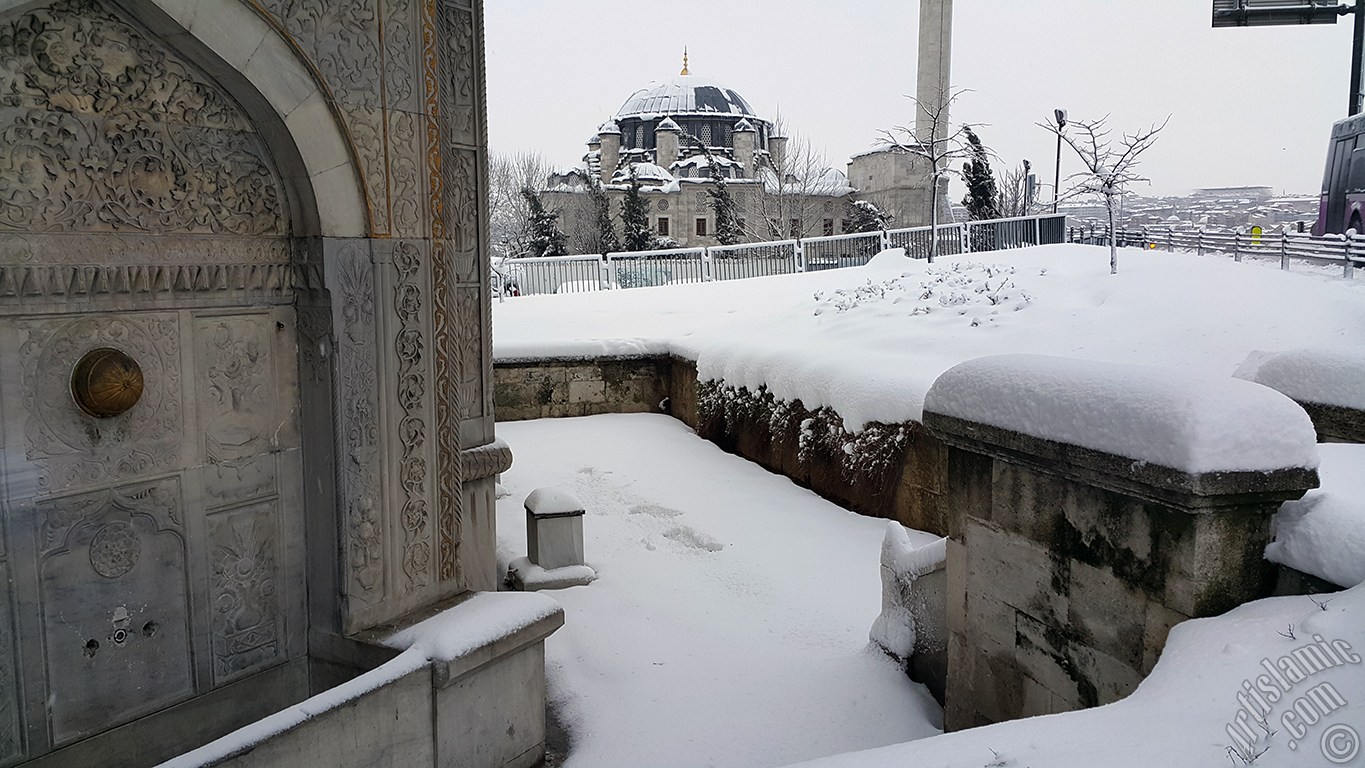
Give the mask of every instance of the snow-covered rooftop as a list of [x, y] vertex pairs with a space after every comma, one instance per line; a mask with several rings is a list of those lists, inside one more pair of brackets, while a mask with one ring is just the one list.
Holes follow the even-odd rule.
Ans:
[[630, 96], [618, 111], [616, 119], [657, 115], [703, 114], [707, 113], [732, 114], [757, 117], [748, 102], [735, 91], [715, 81], [693, 75], [679, 76], [663, 81], [653, 81]]

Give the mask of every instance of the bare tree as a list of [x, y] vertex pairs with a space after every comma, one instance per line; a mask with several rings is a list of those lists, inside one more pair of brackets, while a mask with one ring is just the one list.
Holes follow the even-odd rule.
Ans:
[[549, 171], [549, 165], [539, 153], [524, 151], [510, 154], [493, 153], [489, 161], [489, 183], [488, 188], [491, 244], [497, 255], [503, 257], [518, 257], [528, 253], [531, 238], [529, 205], [522, 193], [526, 188], [539, 193], [546, 188]]
[[1069, 130], [1058, 128], [1055, 124], [1040, 122], [1036, 124], [1061, 138], [1074, 150], [1086, 169], [1070, 176], [1066, 180], [1072, 186], [1065, 194], [1066, 198], [1084, 195], [1100, 195], [1104, 199], [1108, 216], [1111, 274], [1117, 273], [1117, 242], [1115, 226], [1115, 210], [1120, 197], [1129, 185], [1150, 180], [1135, 173], [1140, 156], [1154, 145], [1160, 131], [1169, 123], [1169, 116], [1159, 125], [1153, 124], [1148, 129], [1132, 133], [1123, 133], [1115, 140], [1105, 117], [1095, 121], [1073, 121], [1068, 124]]
[[[825, 216], [823, 203], [831, 198], [840, 198], [849, 192], [847, 180], [830, 166], [824, 154], [803, 137], [797, 135], [788, 137], [784, 152], [775, 157], [770, 155], [769, 164], [754, 175], [758, 183], [744, 185], [736, 184], [731, 189], [736, 192], [736, 203], [745, 216], [744, 235], [751, 240], [767, 240], [804, 237], [820, 233]], [[778, 136], [782, 133], [780, 117], [773, 130]]]
[[1007, 218], [1027, 216], [1032, 213], [1031, 206], [1032, 202], [1029, 198], [1028, 179], [1031, 172], [1031, 163], [1025, 159], [1020, 165], [1001, 172], [997, 184], [997, 206], [1002, 217]]
[[882, 132], [882, 142], [894, 151], [907, 153], [921, 160], [926, 166], [925, 177], [929, 182], [929, 199], [931, 230], [929, 261], [933, 262], [937, 257], [939, 241], [938, 230], [940, 203], [946, 199], [946, 187], [949, 176], [961, 176], [960, 165], [973, 158], [973, 151], [967, 136], [981, 124], [960, 123], [955, 125], [950, 122], [951, 107], [967, 92], [964, 88], [945, 91], [931, 103], [925, 103], [914, 97], [908, 97], [915, 103], [916, 127], [898, 126], [891, 130]]

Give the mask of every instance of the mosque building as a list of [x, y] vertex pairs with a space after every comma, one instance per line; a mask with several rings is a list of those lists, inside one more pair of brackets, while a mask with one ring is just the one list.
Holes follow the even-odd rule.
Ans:
[[[714, 188], [712, 165], [717, 163], [734, 200], [746, 241], [830, 235], [847, 231], [847, 204], [857, 200], [871, 200], [896, 217], [896, 226], [916, 226], [928, 217], [906, 214], [924, 206], [907, 204], [905, 192], [923, 196], [923, 173], [912, 156], [880, 148], [861, 154], [848, 164], [848, 174], [813, 161], [810, 152], [788, 153], [789, 140], [774, 122], [757, 114], [742, 94], [715, 80], [689, 73], [686, 53], [679, 76], [650, 83], [629, 96], [618, 111], [592, 134], [581, 165], [551, 174], [546, 203], [559, 210], [566, 232], [585, 225], [586, 207], [574, 203], [584, 197], [591, 178], [603, 184], [617, 213], [633, 172], [649, 205], [650, 226], [659, 239], [685, 247], [716, 246], [716, 223], [709, 191]], [[869, 185], [867, 195], [849, 183], [852, 178]]]

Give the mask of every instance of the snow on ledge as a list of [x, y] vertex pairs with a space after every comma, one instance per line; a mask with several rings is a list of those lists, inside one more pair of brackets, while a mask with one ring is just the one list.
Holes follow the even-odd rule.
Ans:
[[1319, 446], [1322, 457], [1320, 472], [1321, 486], [1308, 492], [1301, 500], [1285, 502], [1273, 519], [1274, 541], [1267, 546], [1265, 554], [1267, 560], [1299, 570], [1343, 587], [1351, 587], [1365, 582], [1365, 474], [1360, 471], [1365, 464], [1365, 444], [1324, 444]]
[[1296, 401], [1301, 402], [1365, 410], [1365, 350], [1335, 350], [1304, 348], [1275, 353], [1252, 352], [1238, 368], [1234, 376], [1261, 384], [1287, 395]]
[[433, 617], [385, 638], [382, 642], [385, 646], [403, 650], [400, 654], [384, 664], [349, 681], [243, 727], [201, 747], [162, 763], [156, 768], [196, 768], [213, 764], [302, 725], [309, 721], [377, 689], [396, 681], [436, 661], [450, 661], [551, 616], [561, 610], [559, 604], [547, 596], [528, 593], [481, 593]]
[[926, 395], [924, 410], [1061, 443], [1070, 444], [1192, 473], [1224, 471], [1270, 471], [1288, 468], [1316, 468], [1319, 462], [1314, 427], [1306, 413], [1288, 397], [1267, 387], [1238, 379], [1196, 375], [1172, 369], [1036, 355], [1002, 355], [975, 359], [953, 367], [939, 377]]

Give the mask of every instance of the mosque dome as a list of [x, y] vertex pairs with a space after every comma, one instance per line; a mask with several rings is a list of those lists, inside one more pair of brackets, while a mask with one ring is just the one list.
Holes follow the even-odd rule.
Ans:
[[756, 148], [765, 150], [771, 123], [758, 116], [746, 99], [734, 90], [709, 78], [684, 73], [670, 79], [653, 81], [630, 95], [610, 122], [620, 127], [622, 151], [634, 159], [641, 153], [652, 154], [657, 146], [659, 130], [681, 133], [683, 155], [693, 152], [697, 143], [714, 151], [733, 149], [733, 136], [736, 131], [757, 131]]
[[616, 114], [617, 121], [633, 117], [644, 118], [661, 115], [676, 117], [694, 115], [733, 115], [743, 117], [757, 117], [749, 103], [737, 92], [713, 80], [693, 75], [682, 75], [663, 81], [654, 81], [630, 95]]

